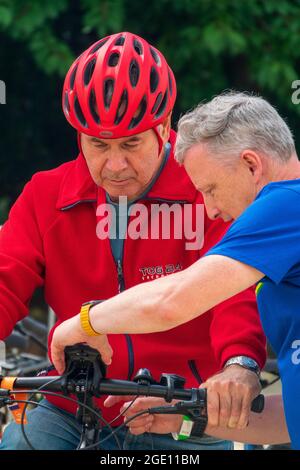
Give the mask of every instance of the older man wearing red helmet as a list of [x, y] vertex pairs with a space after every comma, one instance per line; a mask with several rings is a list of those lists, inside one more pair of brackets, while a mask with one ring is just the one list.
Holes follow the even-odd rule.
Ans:
[[[29, 301], [36, 287], [44, 284], [46, 300], [56, 313], [58, 321], [49, 337], [49, 344], [56, 326], [77, 314], [83, 303], [95, 299], [107, 299], [132, 286], [185, 269], [198, 259], [220, 239], [227, 227], [222, 221], [211, 221], [203, 211], [204, 243], [188, 247], [191, 238], [186, 230], [179, 237], [175, 225], [166, 236], [160, 224], [157, 233], [138, 230], [135, 218], [137, 207], [142, 214], [138, 223], [145, 228], [160, 220], [153, 208], [163, 206], [162, 217], [176, 209], [183, 215], [188, 207], [192, 218], [199, 214], [198, 208], [203, 206], [202, 196], [195, 190], [184, 169], [177, 164], [173, 157], [175, 134], [170, 128], [171, 113], [176, 99], [176, 85], [173, 74], [162, 54], [145, 40], [131, 33], [126, 32], [112, 35], [93, 44], [73, 63], [65, 79], [62, 102], [66, 118], [77, 131], [80, 152], [77, 158], [54, 169], [34, 175], [13, 207], [0, 235], [0, 338], [8, 337], [16, 322], [27, 314]], [[255, 396], [259, 390], [258, 373], [265, 361], [265, 341], [259, 320], [253, 291], [250, 289], [221, 304], [195, 320], [163, 333], [128, 335], [113, 335], [108, 339], [114, 351], [114, 358], [108, 368], [108, 377], [130, 380], [142, 366], [149, 368], [156, 380], [165, 371], [185, 376], [187, 387], [199, 386], [203, 380], [216, 391], [221, 403], [224, 391], [231, 383], [231, 393]], [[50, 409], [37, 408], [28, 413], [27, 435], [36, 449], [77, 449], [81, 431], [74, 416], [76, 406], [66, 399], [47, 396], [43, 403]], [[205, 437], [191, 437], [183, 442], [175, 441], [172, 437], [147, 434], [139, 437], [128, 434], [123, 430], [118, 433], [123, 446], [128, 449], [231, 449], [232, 443]], [[4, 433], [0, 449], [28, 449], [18, 426], [11, 423]], [[105, 418], [109, 422], [118, 414], [122, 400], [120, 396], [96, 400]], [[102, 447], [109, 450], [117, 448], [108, 428], [103, 428], [103, 437], [107, 437]], [[89, 345], [97, 341], [90, 335]], [[53, 370], [48, 370], [50, 376], [57, 373]], [[243, 314], [236, 316], [237, 309]], [[87, 321], [86, 328], [92, 331]]]

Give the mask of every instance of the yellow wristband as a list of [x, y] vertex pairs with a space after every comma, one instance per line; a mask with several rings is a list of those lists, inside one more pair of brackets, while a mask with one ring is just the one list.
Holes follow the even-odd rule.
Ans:
[[99, 336], [102, 334], [97, 332], [92, 328], [89, 317], [89, 311], [91, 307], [95, 305], [95, 303], [91, 302], [89, 303], [83, 304], [80, 311], [80, 320], [81, 326], [85, 333], [89, 336]]

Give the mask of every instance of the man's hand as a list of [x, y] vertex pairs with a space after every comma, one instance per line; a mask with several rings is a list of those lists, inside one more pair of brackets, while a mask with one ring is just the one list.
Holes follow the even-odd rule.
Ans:
[[70, 346], [79, 343], [86, 343], [91, 347], [98, 350], [101, 355], [102, 359], [105, 364], [110, 365], [113, 352], [106, 335], [101, 335], [96, 337], [88, 336], [81, 327], [80, 320], [80, 316], [76, 315], [62, 323], [55, 329], [52, 340], [51, 347], [51, 357], [54, 365], [59, 374], [63, 374], [65, 367], [64, 350], [66, 346]]
[[217, 426], [242, 429], [248, 425], [252, 400], [258, 395], [261, 389], [259, 379], [255, 373], [238, 365], [230, 365], [221, 372], [208, 379], [205, 383], [201, 384], [201, 388], [207, 388], [207, 394], [208, 424], [213, 427]]
[[[238, 365], [232, 365], [227, 367], [224, 371], [210, 378], [200, 386], [207, 388], [208, 424], [213, 427], [245, 428], [248, 423], [252, 400], [259, 394], [261, 388], [257, 375], [253, 372], [246, 369]], [[147, 413], [127, 423], [131, 433], [136, 435], [148, 432], [163, 434], [173, 432], [178, 432], [182, 423], [182, 415], [151, 415]], [[104, 405], [108, 407], [115, 405], [119, 402], [124, 402], [119, 412], [124, 412], [125, 422], [139, 411], [146, 410], [151, 407], [168, 405], [163, 399], [145, 397], [136, 399], [130, 407], [129, 406], [133, 397], [127, 396], [110, 396], [105, 400]], [[174, 403], [179, 400], [175, 400], [171, 403]]]
[[[181, 415], [154, 415], [147, 413], [136, 418], [128, 423], [129, 430], [132, 434], [137, 435], [147, 432], [162, 434], [167, 434], [173, 432], [178, 432], [181, 426], [183, 418]], [[124, 412], [125, 424], [132, 416], [141, 411], [146, 410], [152, 407], [163, 406], [168, 406], [178, 401], [177, 399], [168, 404], [164, 399], [160, 398], [140, 397], [135, 400], [131, 406], [131, 401], [135, 398], [131, 396], [109, 396], [103, 404], [107, 407], [112, 406], [119, 402], [124, 402], [124, 400], [128, 400], [121, 407], [120, 412]]]

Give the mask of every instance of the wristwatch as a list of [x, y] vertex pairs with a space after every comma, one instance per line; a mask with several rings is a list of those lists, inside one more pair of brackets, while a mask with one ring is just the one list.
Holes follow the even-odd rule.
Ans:
[[226, 361], [225, 366], [224, 364], [224, 369], [229, 366], [235, 364], [236, 364], [253, 372], [258, 376], [260, 375], [260, 368], [256, 361], [251, 358], [247, 356], [235, 356]]
[[198, 418], [194, 421], [187, 416], [183, 416], [183, 421], [180, 429], [178, 433], [172, 433], [173, 439], [176, 440], [185, 440], [191, 437], [195, 437], [199, 438], [203, 437], [207, 424], [208, 418], [204, 415]]
[[92, 326], [90, 322], [89, 315], [90, 308], [102, 302], [102, 300], [93, 300], [82, 304], [80, 312], [80, 320], [81, 326], [85, 333], [89, 336], [99, 336], [102, 334], [100, 333], [95, 331]]

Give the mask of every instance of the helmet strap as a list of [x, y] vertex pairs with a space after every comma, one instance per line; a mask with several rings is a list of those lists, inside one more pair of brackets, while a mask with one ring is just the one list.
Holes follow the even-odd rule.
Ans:
[[158, 130], [158, 126], [152, 128], [156, 135], [158, 142], [159, 146], [158, 157], [159, 157], [163, 147], [163, 139], [162, 139], [160, 134]]

